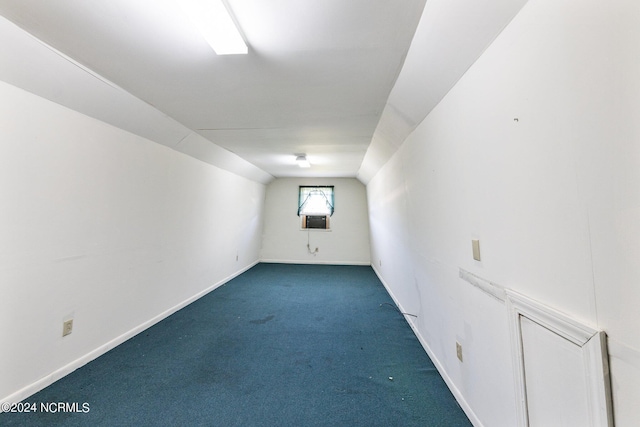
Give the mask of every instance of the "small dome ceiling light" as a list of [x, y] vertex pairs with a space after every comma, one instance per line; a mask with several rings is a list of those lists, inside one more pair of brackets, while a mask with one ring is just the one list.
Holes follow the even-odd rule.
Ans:
[[296, 160], [297, 163], [300, 168], [308, 168], [311, 166], [308, 160], [307, 159], [305, 154], [301, 154], [303, 155], [297, 155]]

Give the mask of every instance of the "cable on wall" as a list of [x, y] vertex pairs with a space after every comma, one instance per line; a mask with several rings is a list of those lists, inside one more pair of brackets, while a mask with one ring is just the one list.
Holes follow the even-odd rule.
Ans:
[[388, 305], [393, 308], [399, 313], [403, 315], [411, 316], [417, 318], [418, 316], [413, 314], [402, 312], [394, 305], [390, 303], [384, 303], [380, 304], [380, 308], [381, 307], [384, 305]]
[[316, 255], [319, 251], [319, 249], [317, 246], [314, 251], [311, 251], [310, 240], [310, 232], [308, 229], [308, 241], [307, 245], [308, 253], [313, 255], [316, 256]]

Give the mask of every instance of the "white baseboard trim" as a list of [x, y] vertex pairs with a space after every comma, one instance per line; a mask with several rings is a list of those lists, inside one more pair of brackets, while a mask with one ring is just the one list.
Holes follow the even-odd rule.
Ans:
[[[455, 385], [443, 366], [417, 328], [413, 319], [409, 319], [405, 317], [405, 318], [424, 349], [434, 364], [436, 368], [459, 404], [473, 425], [477, 427], [482, 427], [483, 425], [475, 413], [471, 408], [460, 391]], [[400, 303], [394, 294], [391, 288], [383, 278], [376, 266], [372, 264], [372, 268], [401, 312], [405, 312], [405, 310]]]
[[25, 387], [1, 399], [0, 402], [17, 403], [25, 399], [43, 389], [102, 355], [136, 335], [171, 315], [248, 270], [261, 261], [257, 260], [252, 263], [174, 306], [143, 323], [95, 349], [81, 357], [54, 371], [44, 377]]
[[272, 259], [261, 259], [260, 262], [265, 263], [293, 264], [313, 264], [336, 265], [362, 265], [367, 266], [371, 265], [370, 261], [349, 261], [311, 260], [294, 260]]

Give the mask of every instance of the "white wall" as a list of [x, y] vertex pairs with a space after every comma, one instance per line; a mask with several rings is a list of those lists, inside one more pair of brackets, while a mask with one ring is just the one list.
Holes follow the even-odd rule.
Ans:
[[146, 102], [138, 98], [31, 35], [4, 17], [0, 15], [0, 38], [3, 42], [0, 58], [0, 80], [114, 126], [186, 154], [222, 169], [258, 182], [267, 183], [274, 179], [271, 175], [236, 155], [212, 143]]
[[[0, 326], [2, 333], [0, 356], [0, 400], [17, 401], [100, 354], [189, 301], [257, 262], [262, 232], [265, 186], [200, 161], [0, 82]], [[74, 332], [64, 339], [61, 335], [63, 320], [73, 317]]]
[[[354, 178], [333, 178], [309, 179], [281, 178], [273, 181], [268, 185], [266, 193], [264, 231], [261, 254], [261, 260], [269, 262], [347, 264], [370, 264], [369, 230], [366, 193], [364, 185]], [[298, 203], [298, 190], [300, 185], [335, 185], [335, 211], [330, 220], [330, 231], [308, 230], [301, 230], [300, 219], [297, 215]], [[308, 240], [312, 250], [319, 249], [317, 255], [310, 254], [307, 248]]]
[[[367, 187], [371, 225], [372, 263], [405, 310], [419, 315], [414, 326], [476, 423], [488, 426], [515, 426], [515, 401], [506, 309], [504, 304], [458, 278], [460, 268], [526, 295], [608, 334], [616, 426], [634, 426], [640, 417], [640, 233], [640, 45], [640, 3], [633, 0], [600, 1], [592, 0], [530, 0], [506, 29], [407, 140]], [[470, 240], [478, 238], [481, 243], [482, 262], [472, 260]], [[464, 362], [460, 364], [455, 355], [455, 340], [463, 344]]]

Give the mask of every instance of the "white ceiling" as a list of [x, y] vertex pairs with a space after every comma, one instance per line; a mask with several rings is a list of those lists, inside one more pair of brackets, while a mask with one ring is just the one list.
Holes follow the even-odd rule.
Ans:
[[[526, 0], [429, 0], [425, 9], [425, 0], [227, 0], [249, 46], [249, 55], [217, 56], [181, 14], [178, 0], [64, 0], [0, 0], [0, 14], [7, 19], [0, 22], [0, 79], [97, 118], [215, 164], [263, 181], [276, 177], [303, 176], [356, 177], [359, 173], [365, 182], [412, 129], [445, 94], [517, 12]], [[306, 153], [313, 166], [302, 170], [293, 163], [295, 153]], [[417, 65], [400, 73], [415, 32], [419, 37], [406, 60]], [[395, 147], [388, 148], [389, 133], [395, 133]], [[25, 37], [24, 30], [37, 38]]]

